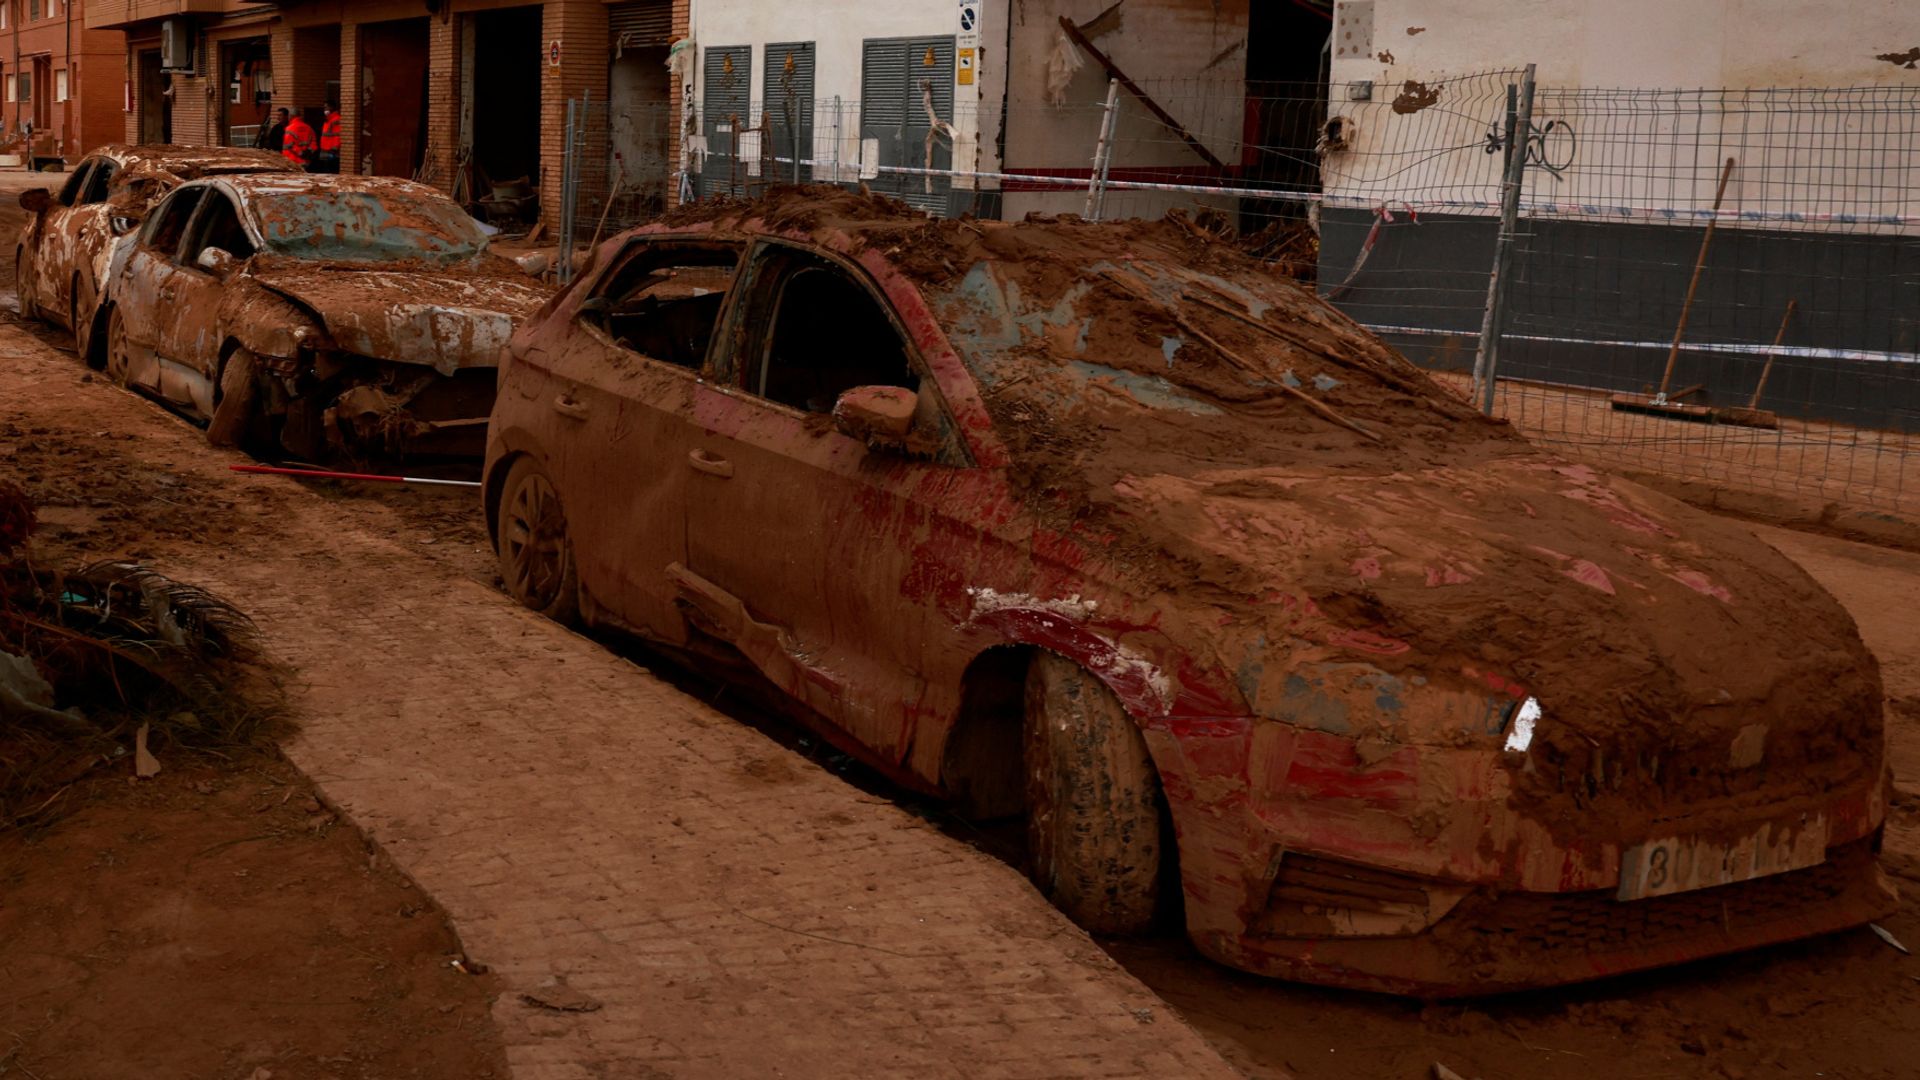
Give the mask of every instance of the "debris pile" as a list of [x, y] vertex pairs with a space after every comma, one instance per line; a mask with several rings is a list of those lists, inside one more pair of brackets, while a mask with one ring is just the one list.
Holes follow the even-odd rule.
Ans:
[[277, 694], [261, 663], [255, 626], [242, 612], [206, 591], [130, 562], [100, 562], [74, 570], [36, 568], [26, 556], [26, 543], [36, 527], [32, 503], [17, 485], [0, 480], [0, 829], [47, 818], [71, 783], [99, 764], [131, 758], [136, 776], [153, 776], [167, 747], [212, 747], [247, 742], [279, 715]]

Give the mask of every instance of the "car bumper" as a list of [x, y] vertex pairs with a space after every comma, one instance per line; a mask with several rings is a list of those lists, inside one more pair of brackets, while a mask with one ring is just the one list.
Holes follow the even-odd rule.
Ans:
[[1505, 893], [1477, 890], [1431, 927], [1413, 935], [1365, 938], [1289, 938], [1220, 933], [1196, 934], [1195, 945], [1214, 960], [1255, 973], [1299, 981], [1434, 999], [1481, 995], [1591, 980], [1854, 928], [1889, 914], [1897, 905], [1897, 895], [1880, 867], [1870, 839], [1830, 850], [1821, 865], [1735, 884], [1633, 901], [1619, 901], [1613, 889], [1566, 893]]
[[[1508, 784], [1510, 763], [1482, 751], [1404, 746], [1363, 754], [1353, 741], [1259, 720], [1174, 721], [1145, 725], [1178, 835], [1187, 932], [1206, 955], [1247, 971], [1295, 980], [1434, 998], [1484, 994], [1594, 979], [1844, 929], [1882, 917], [1896, 902], [1874, 854], [1891, 780], [1879, 764], [1823, 790], [1801, 786], [1791, 797], [1760, 787], [1737, 796], [1680, 803], [1635, 825], [1603, 817], [1543, 820], [1537, 807]], [[1620, 901], [1622, 869], [1643, 828], [1664, 837], [1736, 838], [1786, 820], [1823, 822], [1825, 861], [1732, 884]]]

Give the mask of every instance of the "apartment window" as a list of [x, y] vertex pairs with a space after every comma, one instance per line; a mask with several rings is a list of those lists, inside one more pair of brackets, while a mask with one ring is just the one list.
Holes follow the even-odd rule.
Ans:
[[28, 15], [29, 21], [37, 21], [43, 17], [43, 0], [29, 0], [29, 8]]
[[69, 96], [69, 69], [63, 68], [55, 71], [54, 101], [59, 102], [67, 101]]
[[32, 76], [30, 72], [23, 72], [15, 75], [10, 84], [9, 100], [25, 102], [32, 102]]

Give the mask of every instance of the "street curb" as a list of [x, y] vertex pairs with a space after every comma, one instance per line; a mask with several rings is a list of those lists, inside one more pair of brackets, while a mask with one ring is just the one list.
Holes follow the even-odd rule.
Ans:
[[1618, 474], [1655, 491], [1703, 509], [1732, 516], [1920, 554], [1920, 520], [1892, 512], [1786, 494], [1724, 488], [1711, 483], [1636, 470], [1623, 470]]

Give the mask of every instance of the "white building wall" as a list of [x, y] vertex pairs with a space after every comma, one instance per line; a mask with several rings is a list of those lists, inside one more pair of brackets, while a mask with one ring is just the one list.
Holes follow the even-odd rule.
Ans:
[[[1334, 59], [1333, 81], [1425, 79], [1537, 63], [1542, 83], [1566, 86], [1675, 88], [1920, 84], [1920, 73], [1876, 57], [1920, 45], [1920, 6], [1909, 0], [1443, 0], [1361, 0], [1372, 7], [1372, 56]], [[1355, 0], [1339, 0], [1339, 7], [1356, 8]]]
[[[1338, 0], [1330, 114], [1348, 119], [1348, 147], [1324, 157], [1326, 193], [1376, 205], [1398, 198], [1490, 198], [1497, 185], [1497, 155], [1428, 152], [1481, 137], [1505, 116], [1498, 81], [1448, 82], [1475, 73], [1537, 65], [1536, 126], [1560, 120], [1572, 134], [1570, 165], [1554, 181], [1532, 172], [1529, 197], [1610, 207], [1710, 208], [1723, 158], [1736, 159], [1724, 206], [1755, 214], [1920, 214], [1920, 156], [1911, 140], [1885, 137], [1907, 125], [1884, 112], [1899, 104], [1869, 95], [1811, 94], [1791, 102], [1756, 94], [1722, 108], [1717, 97], [1697, 100], [1638, 93], [1605, 101], [1572, 89], [1672, 90], [1920, 86], [1920, 73], [1880, 57], [1920, 44], [1920, 3], [1906, 0], [1536, 0]], [[1401, 113], [1390, 106], [1410, 85], [1439, 93], [1432, 106]], [[1374, 84], [1372, 101], [1353, 102], [1346, 88], [1364, 80]], [[1338, 48], [1349, 32], [1371, 36], [1366, 49]]]
[[[1129, 0], [1120, 8], [1118, 25], [1092, 42], [1228, 166], [1240, 161], [1244, 122], [1248, 0]], [[1061, 15], [1084, 25], [1112, 7], [1112, 0], [1023, 0], [1015, 11], [1010, 61], [1006, 159], [1011, 170], [1088, 170], [1096, 150], [1109, 74], [1089, 57], [1068, 83], [1063, 105], [1047, 99], [1048, 65], [1056, 50]], [[1206, 167], [1202, 158], [1123, 90], [1112, 168]], [[1085, 206], [1085, 192], [1025, 192], [1006, 195], [1005, 216], [1014, 221], [1029, 212], [1081, 213]], [[1110, 193], [1107, 216], [1157, 217], [1172, 205], [1192, 206], [1192, 197]]]
[[[959, 4], [954, 0], [817, 0], [811, 3], [769, 3], [765, 0], [693, 0], [690, 15], [691, 35], [703, 54], [706, 47], [754, 46], [750, 84], [754, 89], [754, 122], [758, 121], [768, 43], [812, 41], [815, 49], [814, 159], [843, 162], [842, 182], [858, 179], [860, 104], [862, 92], [863, 43], [868, 39], [959, 36]], [[996, 172], [999, 164], [995, 149], [1006, 70], [1004, 58], [1009, 0], [982, 0], [976, 67], [971, 85], [954, 86], [955, 168]], [[704, 97], [704, 63], [696, 63], [696, 100]], [[822, 181], [833, 178], [829, 169], [815, 169], [815, 176]], [[842, 111], [836, 122], [832, 101], [838, 96]], [[973, 186], [966, 180], [955, 180], [957, 189]]]

